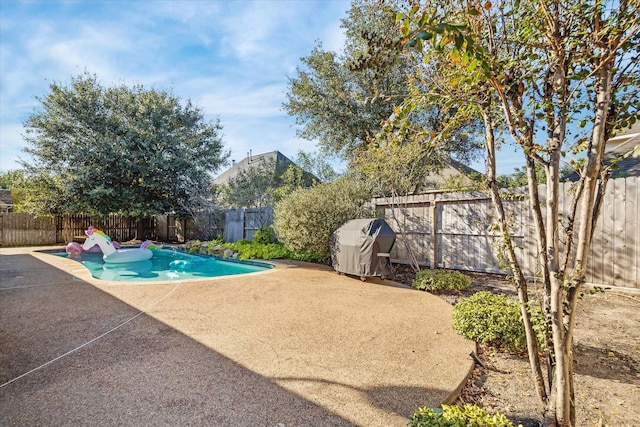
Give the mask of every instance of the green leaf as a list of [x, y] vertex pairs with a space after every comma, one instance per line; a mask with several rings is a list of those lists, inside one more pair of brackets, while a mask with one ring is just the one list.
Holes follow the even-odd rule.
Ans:
[[459, 50], [463, 47], [464, 43], [464, 36], [461, 34], [456, 34], [455, 39], [455, 48]]
[[432, 37], [433, 36], [431, 32], [423, 31], [419, 33], [416, 36], [417, 39], [426, 40], [430, 40]]

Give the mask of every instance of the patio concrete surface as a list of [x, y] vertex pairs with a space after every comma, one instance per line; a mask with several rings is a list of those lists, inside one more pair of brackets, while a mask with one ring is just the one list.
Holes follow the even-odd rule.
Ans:
[[106, 282], [93, 279], [84, 267], [73, 260], [35, 251], [43, 248], [0, 248], [0, 426], [48, 425], [102, 425], [313, 426], [406, 426], [408, 417], [420, 406], [434, 407], [454, 399], [474, 365], [468, 354], [476, 346], [452, 330], [452, 307], [438, 297], [387, 280], [371, 279], [364, 281], [335, 273], [331, 268], [308, 263], [276, 262], [277, 267], [266, 272], [204, 280], [149, 283]]

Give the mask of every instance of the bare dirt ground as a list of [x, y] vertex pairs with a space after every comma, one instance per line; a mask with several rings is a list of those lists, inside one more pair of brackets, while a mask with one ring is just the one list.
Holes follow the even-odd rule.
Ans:
[[[622, 294], [611, 291], [592, 295], [586, 294], [579, 304], [575, 336], [574, 357], [577, 426], [617, 427], [640, 426], [640, 294]], [[456, 404], [472, 403], [491, 411], [502, 412], [517, 425], [530, 427], [542, 425], [542, 408], [536, 395], [526, 355], [501, 353], [490, 347], [478, 345], [478, 355], [486, 368], [477, 365]], [[455, 305], [459, 299], [483, 290], [515, 296], [515, 292], [504, 276], [498, 275], [466, 272], [473, 279], [471, 288], [457, 294], [439, 294], [441, 298]], [[410, 284], [415, 276], [411, 271], [403, 266], [396, 266], [396, 281]]]

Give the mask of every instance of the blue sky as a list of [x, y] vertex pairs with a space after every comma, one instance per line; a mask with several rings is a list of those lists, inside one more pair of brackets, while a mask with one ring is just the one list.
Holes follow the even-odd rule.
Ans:
[[287, 76], [294, 76], [301, 57], [309, 54], [319, 39], [327, 49], [338, 50], [345, 44], [340, 22], [349, 7], [349, 2], [341, 0], [180, 1], [124, 0], [100, 1], [3, 1], [0, 5], [0, 156], [0, 170], [19, 168], [16, 161], [24, 144], [22, 122], [40, 105], [34, 97], [46, 95], [51, 81], [66, 82], [85, 71], [97, 75], [102, 85], [135, 84], [169, 90], [184, 101], [190, 99], [204, 111], [209, 121], [219, 117], [223, 128], [223, 140], [235, 160], [243, 159], [250, 149], [255, 153], [278, 150], [293, 158], [300, 149], [315, 151], [315, 144], [296, 138], [294, 122], [281, 108], [287, 86]]
[[[22, 122], [40, 105], [34, 97], [46, 95], [51, 82], [67, 82], [86, 71], [97, 76], [103, 86], [137, 84], [171, 91], [183, 101], [190, 99], [204, 111], [208, 120], [219, 118], [223, 127], [223, 142], [231, 152], [231, 159], [242, 160], [250, 149], [254, 154], [276, 150], [294, 159], [299, 150], [316, 151], [314, 142], [297, 138], [294, 122], [281, 108], [287, 88], [287, 78], [294, 76], [301, 57], [309, 55], [319, 40], [327, 50], [339, 51], [344, 44], [344, 34], [340, 25], [350, 5], [348, 0], [261, 0], [254, 1], [202, 0], [191, 1], [147, 0], [75, 1], [34, 0], [26, 1], [2, 0], [0, 4], [0, 171], [19, 168], [18, 157], [25, 158]], [[510, 173], [513, 168], [507, 158], [499, 173]], [[482, 163], [470, 166], [483, 170]]]

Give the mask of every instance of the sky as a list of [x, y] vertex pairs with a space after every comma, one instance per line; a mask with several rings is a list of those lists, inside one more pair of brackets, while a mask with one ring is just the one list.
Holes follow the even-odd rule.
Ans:
[[[294, 161], [299, 150], [316, 152], [316, 143], [296, 137], [295, 119], [282, 109], [289, 78], [294, 77], [301, 58], [309, 55], [319, 41], [324, 49], [339, 52], [345, 44], [344, 31], [339, 27], [350, 6], [349, 0], [267, 0], [245, 1], [213, 0], [178, 1], [162, 0], [59, 1], [53, 0], [1, 0], [0, 5], [0, 172], [20, 168], [19, 158], [26, 160], [23, 123], [30, 114], [42, 108], [36, 97], [47, 96], [51, 82], [68, 84], [72, 78], [87, 72], [96, 75], [103, 88], [123, 84], [169, 91], [182, 100], [190, 100], [204, 112], [206, 121], [221, 120], [223, 145], [231, 152], [230, 160], [241, 161], [250, 151], [254, 154], [278, 150]], [[510, 173], [517, 164], [506, 158], [499, 173]], [[470, 166], [484, 172], [482, 161]]]

